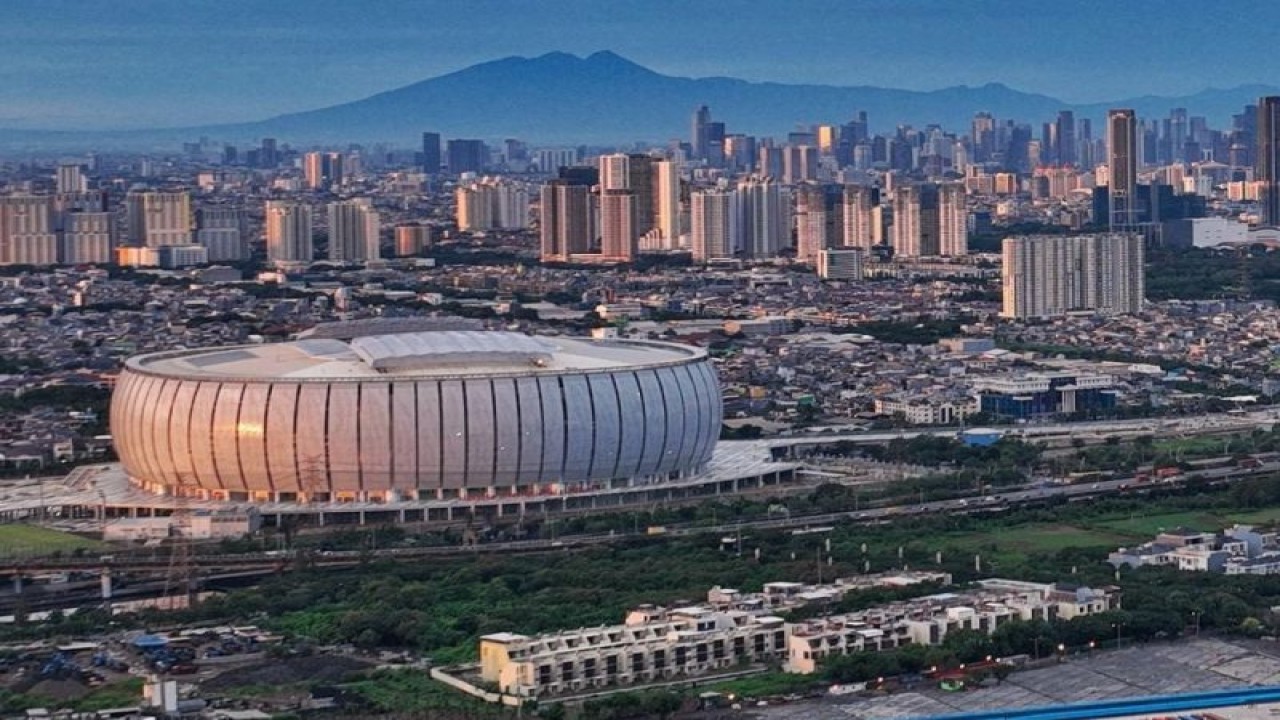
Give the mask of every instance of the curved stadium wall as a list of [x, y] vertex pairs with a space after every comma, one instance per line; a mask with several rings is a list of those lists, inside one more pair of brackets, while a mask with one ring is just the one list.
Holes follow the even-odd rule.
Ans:
[[175, 372], [162, 361], [211, 351], [184, 351], [131, 358], [118, 380], [111, 405], [111, 430], [122, 465], [135, 483], [153, 492], [247, 501], [428, 499], [462, 497], [470, 493], [538, 493], [597, 489], [676, 479], [699, 471], [710, 459], [723, 417], [717, 375], [703, 351], [660, 343], [613, 341], [681, 352], [677, 359], [604, 369], [574, 370], [505, 369], [493, 372], [399, 374], [371, 377], [251, 377]]

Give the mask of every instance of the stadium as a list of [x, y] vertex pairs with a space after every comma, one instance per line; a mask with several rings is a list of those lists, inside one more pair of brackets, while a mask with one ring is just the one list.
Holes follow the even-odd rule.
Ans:
[[712, 457], [723, 416], [717, 376], [704, 350], [663, 342], [532, 336], [501, 331], [449, 330], [365, 333], [315, 335], [290, 342], [146, 354], [130, 359], [118, 379], [111, 406], [111, 430], [123, 470], [134, 486], [157, 495], [252, 503], [390, 503], [589, 493], [683, 481], [703, 471]]

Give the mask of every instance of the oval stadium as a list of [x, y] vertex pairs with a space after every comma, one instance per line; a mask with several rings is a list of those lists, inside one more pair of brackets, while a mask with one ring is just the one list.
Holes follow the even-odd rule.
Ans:
[[155, 493], [219, 500], [261, 502], [385, 502], [567, 492], [628, 487], [681, 479], [698, 473], [711, 458], [723, 416], [716, 374], [704, 350], [662, 342], [533, 336], [500, 331], [440, 330], [301, 339], [290, 342], [148, 354], [130, 358], [118, 379], [111, 406], [111, 431], [124, 470], [135, 485]]

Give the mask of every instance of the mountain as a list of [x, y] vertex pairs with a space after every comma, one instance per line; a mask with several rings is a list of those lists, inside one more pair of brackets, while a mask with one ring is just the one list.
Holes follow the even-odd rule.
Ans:
[[867, 111], [873, 130], [885, 131], [900, 123], [922, 127], [934, 122], [959, 133], [966, 130], [975, 111], [984, 111], [1037, 126], [1065, 108], [1095, 119], [1095, 137], [1103, 134], [1102, 118], [1109, 107], [1135, 107], [1141, 116], [1166, 117], [1170, 107], [1185, 107], [1194, 115], [1205, 115], [1214, 127], [1225, 127], [1232, 115], [1261, 95], [1279, 93], [1276, 88], [1255, 85], [1223, 90], [1212, 89], [1184, 97], [1142, 97], [1105, 103], [1075, 106], [1045, 95], [1022, 92], [994, 82], [980, 87], [957, 86], [933, 91], [914, 91], [863, 86], [801, 85], [750, 82], [726, 77], [686, 78], [660, 74], [608, 51], [582, 58], [561, 52], [532, 58], [514, 57], [488, 62], [348, 103], [241, 124], [110, 133], [0, 131], [0, 145], [53, 146], [93, 142], [109, 146], [165, 144], [207, 135], [218, 140], [248, 142], [267, 136], [298, 144], [384, 140], [413, 147], [424, 130], [440, 131], [444, 136], [495, 139], [514, 137], [537, 143], [618, 143], [688, 138], [692, 110], [703, 103], [734, 132], [780, 137], [799, 124], [846, 121], [856, 111]]

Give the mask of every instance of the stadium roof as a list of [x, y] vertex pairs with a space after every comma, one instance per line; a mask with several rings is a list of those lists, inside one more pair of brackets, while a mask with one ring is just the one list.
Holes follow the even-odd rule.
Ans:
[[262, 381], [281, 380], [328, 381], [371, 379], [379, 377], [437, 377], [582, 372], [629, 367], [651, 367], [688, 362], [706, 356], [702, 349], [669, 343], [646, 341], [597, 340], [572, 337], [536, 337], [506, 331], [442, 331], [366, 335], [349, 340], [310, 337], [299, 341], [138, 355], [128, 361], [128, 367], [135, 371], [200, 380], [211, 379]]
[[436, 365], [452, 365], [478, 362], [544, 365], [550, 361], [556, 349], [551, 343], [531, 336], [509, 332], [485, 332], [445, 331], [441, 332], [409, 333], [360, 337], [352, 340], [350, 346], [361, 359], [376, 371], [389, 371], [423, 369]]

